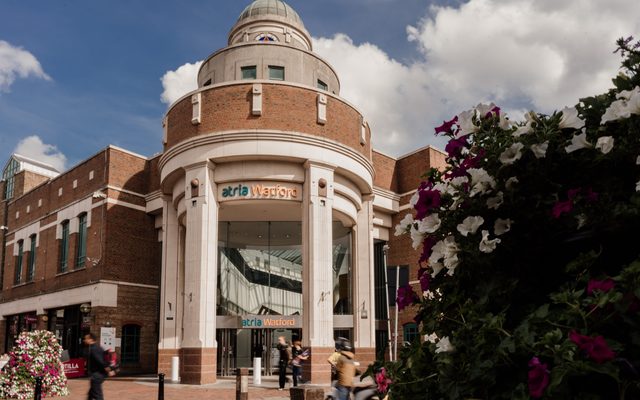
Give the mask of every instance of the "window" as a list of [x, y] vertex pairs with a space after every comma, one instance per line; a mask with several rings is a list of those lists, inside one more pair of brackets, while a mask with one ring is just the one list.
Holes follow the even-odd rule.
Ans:
[[18, 248], [18, 255], [16, 261], [15, 275], [14, 282], [15, 284], [19, 284], [21, 281], [22, 270], [24, 245], [23, 239], [17, 242]]
[[14, 187], [14, 177], [17, 172], [19, 172], [20, 164], [16, 160], [12, 158], [8, 164], [3, 172], [2, 179], [6, 181], [4, 196], [4, 199], [10, 199], [13, 197]]
[[396, 272], [399, 271], [399, 287], [407, 286], [409, 282], [408, 271], [408, 266], [401, 266], [399, 267], [388, 267], [387, 270], [389, 303], [389, 306], [396, 306], [397, 291], [398, 287], [396, 287]]
[[241, 67], [241, 75], [243, 80], [257, 79], [257, 71], [256, 66], [244, 66], [246, 67]]
[[212, 84], [212, 79], [208, 79], [203, 85], [204, 86], [208, 86]]
[[260, 34], [256, 37], [256, 41], [265, 42], [277, 42], [278, 40], [276, 36], [272, 34], [268, 33], [267, 34], [263, 33], [261, 34]]
[[269, 79], [272, 80], [277, 80], [284, 81], [285, 76], [284, 75], [284, 67], [278, 66], [268, 66], [268, 71]]
[[317, 82], [317, 88], [323, 90], [328, 91], [328, 85], [324, 82], [323, 81], [318, 79]]
[[30, 248], [28, 265], [27, 272], [27, 282], [32, 282], [34, 279], [35, 272], [36, 250], [36, 246], [37, 238], [36, 234], [30, 235]]
[[69, 240], [69, 220], [64, 220], [61, 225], [62, 235], [60, 245], [60, 272], [66, 272], [68, 267], [68, 262]]
[[139, 325], [131, 324], [123, 326], [122, 330], [121, 349], [121, 364], [126, 364], [139, 363], [140, 359], [140, 331], [141, 329]]
[[403, 341], [411, 343], [414, 339], [418, 337], [418, 328], [416, 324], [414, 323], [408, 323], [403, 326]]
[[76, 256], [76, 268], [80, 268], [84, 267], [86, 259], [87, 230], [87, 213], [79, 214], [79, 223], [78, 238]]

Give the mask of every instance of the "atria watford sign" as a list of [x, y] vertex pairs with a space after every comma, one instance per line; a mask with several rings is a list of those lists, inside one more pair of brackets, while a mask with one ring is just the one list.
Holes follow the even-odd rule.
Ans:
[[261, 199], [276, 200], [288, 200], [301, 201], [302, 185], [293, 183], [269, 182], [260, 181], [258, 182], [237, 182], [222, 184], [218, 184], [218, 201], [247, 200]]

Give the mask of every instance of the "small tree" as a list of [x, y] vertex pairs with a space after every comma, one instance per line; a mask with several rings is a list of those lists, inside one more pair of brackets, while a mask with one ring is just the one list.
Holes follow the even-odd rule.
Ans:
[[16, 340], [14, 348], [9, 354], [10, 360], [0, 373], [0, 398], [15, 399], [29, 399], [33, 397], [36, 377], [42, 377], [42, 397], [68, 396], [67, 381], [61, 361], [62, 348], [53, 333], [48, 331], [22, 332]]

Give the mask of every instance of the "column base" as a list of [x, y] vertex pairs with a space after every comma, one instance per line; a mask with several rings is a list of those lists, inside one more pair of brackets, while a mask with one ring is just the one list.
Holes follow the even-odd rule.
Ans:
[[[158, 349], [158, 373], [162, 373], [165, 374], [165, 379], [169, 379], [171, 375], [171, 369], [172, 357], [176, 356], [180, 357], [180, 349]], [[179, 364], [182, 365], [182, 363]]]
[[181, 383], [185, 384], [200, 385], [216, 383], [216, 348], [181, 348]]
[[331, 367], [327, 360], [332, 353], [336, 350], [330, 347], [311, 347], [311, 355], [308, 361], [303, 364], [303, 379], [307, 381], [311, 381], [312, 384], [331, 384]]

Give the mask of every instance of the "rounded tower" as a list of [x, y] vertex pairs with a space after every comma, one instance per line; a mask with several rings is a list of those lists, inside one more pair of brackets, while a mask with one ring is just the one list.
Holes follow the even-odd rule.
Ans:
[[198, 74], [198, 89], [172, 103], [164, 119], [164, 151], [159, 161], [161, 186], [164, 197], [163, 220], [163, 255], [159, 369], [167, 373], [173, 355], [181, 358], [182, 383], [213, 383], [218, 375], [234, 374], [234, 368], [251, 366], [252, 357], [262, 357], [266, 372], [272, 368], [271, 349], [280, 335], [299, 340], [314, 353], [305, 374], [314, 383], [329, 383], [330, 373], [326, 359], [334, 349], [333, 334], [349, 332], [362, 360], [374, 360], [375, 344], [374, 316], [373, 241], [373, 171], [370, 129], [360, 111], [341, 97], [338, 76], [330, 65], [312, 51], [312, 40], [297, 12], [282, 0], [255, 0], [243, 10], [228, 34], [228, 45], [212, 54], [203, 63]]

